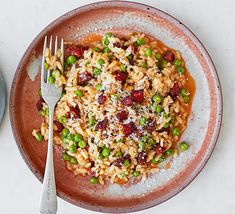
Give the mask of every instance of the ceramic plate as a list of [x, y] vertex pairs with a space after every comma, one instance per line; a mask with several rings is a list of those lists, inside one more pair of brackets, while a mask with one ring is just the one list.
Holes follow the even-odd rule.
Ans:
[[54, 150], [56, 182], [59, 196], [64, 199], [78, 206], [93, 210], [107, 212], [127, 212], [141, 210], [158, 204], [172, 197], [188, 185], [200, 172], [208, 160], [215, 146], [220, 130], [222, 114], [222, 101], [220, 84], [216, 70], [212, 61], [204, 47], [192, 32], [180, 22], [171, 16], [155, 8], [140, 4], [120, 1], [107, 1], [88, 5], [74, 10], [64, 15], [49, 25], [35, 38], [26, 51], [17, 69], [12, 86], [10, 102], [10, 112], [12, 128], [21, 153], [25, 161], [38, 179], [42, 181], [45, 164], [47, 143], [36, 143], [31, 133], [33, 128], [39, 127], [41, 120], [35, 107], [38, 97], [37, 93], [40, 83], [38, 73], [44, 35], [56, 35], [68, 41], [81, 39], [90, 33], [106, 31], [125, 32], [138, 31], [146, 33], [159, 39], [168, 46], [181, 52], [188, 68], [196, 83], [196, 92], [192, 108], [192, 113], [186, 130], [181, 139], [191, 143], [190, 149], [186, 152], [181, 154], [172, 163], [172, 167], [168, 170], [162, 170], [145, 181], [134, 185], [125, 185], [121, 186], [117, 184], [95, 185], [90, 184], [85, 177], [75, 176], [67, 170], [64, 162], [61, 158], [61, 149], [56, 146]]
[[4, 113], [5, 108], [6, 96], [5, 86], [3, 77], [0, 71], [0, 123], [1, 123]]

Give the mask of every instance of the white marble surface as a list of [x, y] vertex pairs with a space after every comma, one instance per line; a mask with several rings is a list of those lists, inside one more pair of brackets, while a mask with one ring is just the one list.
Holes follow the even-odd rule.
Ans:
[[[196, 179], [184, 190], [175, 197], [156, 207], [140, 212], [141, 213], [160, 213], [168, 214], [172, 213], [189, 214], [207, 213], [220, 214], [234, 213], [235, 207], [235, 139], [234, 135], [235, 123], [235, 98], [234, 94], [235, 88], [235, 16], [234, 10], [235, 4], [235, 0], [176, 0], [172, 1], [160, 0], [137, 1], [142, 2], [159, 8], [173, 15], [184, 23], [199, 37], [206, 47], [211, 55], [214, 61], [219, 73], [222, 85], [224, 97], [224, 117], [222, 130], [218, 143], [210, 160], [204, 169]], [[88, 0], [79, 0], [81, 1], [67, 0], [52, 1], [44, 0], [35, 1], [29, 0], [2, 0], [0, 7], [0, 69], [5, 77], [8, 94], [9, 95], [12, 81], [16, 67], [22, 55], [29, 44], [36, 35], [48, 24], [56, 18], [64, 13], [84, 4], [95, 2]], [[0, 213], [9, 214], [31, 214], [38, 213], [38, 203], [41, 190], [41, 185], [27, 167], [20, 155], [14, 140], [11, 130], [9, 119], [8, 106], [6, 112], [3, 122], [0, 127]], [[78, 208], [60, 199], [59, 200], [59, 214], [85, 213], [95, 213], [82, 209]]]

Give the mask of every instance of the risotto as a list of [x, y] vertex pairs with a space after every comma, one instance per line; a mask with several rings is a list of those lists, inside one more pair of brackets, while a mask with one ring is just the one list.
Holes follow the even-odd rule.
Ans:
[[[64, 151], [62, 158], [66, 162], [67, 168], [76, 175], [88, 176], [92, 184], [98, 183], [103, 184], [107, 181], [122, 184], [132, 181], [146, 179], [148, 175], [158, 172], [161, 167], [170, 168], [170, 160], [177, 157], [179, 151], [186, 151], [190, 145], [185, 142], [179, 142], [181, 136], [187, 125], [188, 116], [190, 115], [193, 96], [195, 89], [194, 81], [186, 69], [184, 60], [179, 52], [169, 48], [158, 40], [140, 33], [134, 33], [125, 37], [119, 37], [109, 32], [102, 37], [97, 35], [89, 38], [81, 44], [66, 43], [65, 64], [61, 59], [60, 49], [55, 56], [51, 56], [49, 48], [45, 55], [45, 68], [50, 71], [49, 83], [64, 87], [60, 101], [57, 104], [54, 115], [54, 144], [61, 146]], [[40, 89], [39, 92], [40, 98], [36, 105], [43, 121], [40, 128], [32, 131], [37, 141], [48, 140], [48, 107], [41, 97]]]

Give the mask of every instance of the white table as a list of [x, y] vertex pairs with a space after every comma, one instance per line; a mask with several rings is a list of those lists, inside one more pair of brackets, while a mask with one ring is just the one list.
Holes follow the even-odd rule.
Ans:
[[[212, 57], [215, 63], [219, 73], [222, 85], [224, 97], [224, 118], [222, 131], [218, 143], [210, 160], [204, 169], [196, 179], [184, 190], [176, 196], [168, 201], [156, 207], [140, 212], [142, 213], [187, 214], [210, 213], [217, 214], [234, 213], [235, 207], [235, 139], [234, 133], [235, 129], [235, 97], [234, 93], [235, 89], [235, 14], [234, 10], [235, 4], [234, 0], [176, 0], [172, 1], [160, 0], [152, 0], [146, 1], [142, 0], [137, 2], [143, 2], [161, 9], [173, 15], [187, 25], [201, 40], [205, 45]], [[2, 0], [0, 7], [0, 69], [5, 77], [8, 94], [10, 93], [11, 83], [18, 63], [25, 50], [35, 36], [48, 24], [56, 18], [64, 13], [84, 4], [95, 2], [88, 0], [79, 0], [81, 1], [67, 0], [52, 1], [44, 0], [33, 1], [31, 0]], [[5, 214], [31, 214], [38, 213], [38, 205], [41, 189], [41, 185], [27, 167], [20, 155], [14, 140], [10, 126], [8, 106], [6, 112], [3, 122], [0, 126], [0, 213]], [[88, 213], [94, 213], [79, 208], [59, 199], [59, 214]]]

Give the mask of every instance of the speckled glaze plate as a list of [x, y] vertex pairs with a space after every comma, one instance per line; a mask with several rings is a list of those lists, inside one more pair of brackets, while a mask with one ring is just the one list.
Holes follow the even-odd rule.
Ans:
[[1, 71], [0, 74], [0, 123], [1, 123], [4, 113], [5, 109], [6, 97], [6, 93], [4, 80]]
[[187, 130], [183, 134], [182, 139], [191, 143], [190, 149], [186, 152], [181, 154], [173, 161], [169, 170], [163, 170], [147, 179], [147, 181], [134, 184], [120, 185], [116, 184], [92, 185], [83, 176], [75, 176], [67, 170], [64, 162], [61, 158], [61, 149], [56, 146], [54, 150], [56, 182], [59, 196], [71, 203], [92, 210], [106, 212], [130, 212], [145, 209], [161, 203], [174, 196], [187, 186], [200, 172], [208, 160], [215, 146], [220, 131], [222, 115], [222, 98], [219, 80], [214, 64], [202, 44], [191, 31], [180, 22], [171, 16], [155, 8], [136, 3], [117, 1], [106, 1], [92, 4], [76, 9], [64, 15], [49, 25], [35, 38], [26, 51], [18, 67], [13, 81], [10, 102], [10, 112], [12, 128], [20, 151], [26, 163], [40, 181], [42, 180], [45, 164], [47, 143], [36, 143], [31, 134], [33, 128], [39, 127], [41, 120], [35, 107], [38, 98], [39, 78], [38, 72], [39, 68], [43, 39], [45, 35], [56, 35], [68, 41], [76, 41], [91, 33], [104, 31], [123, 32], [141, 31], [159, 39], [168, 46], [181, 52], [188, 68], [196, 83], [196, 91]]

